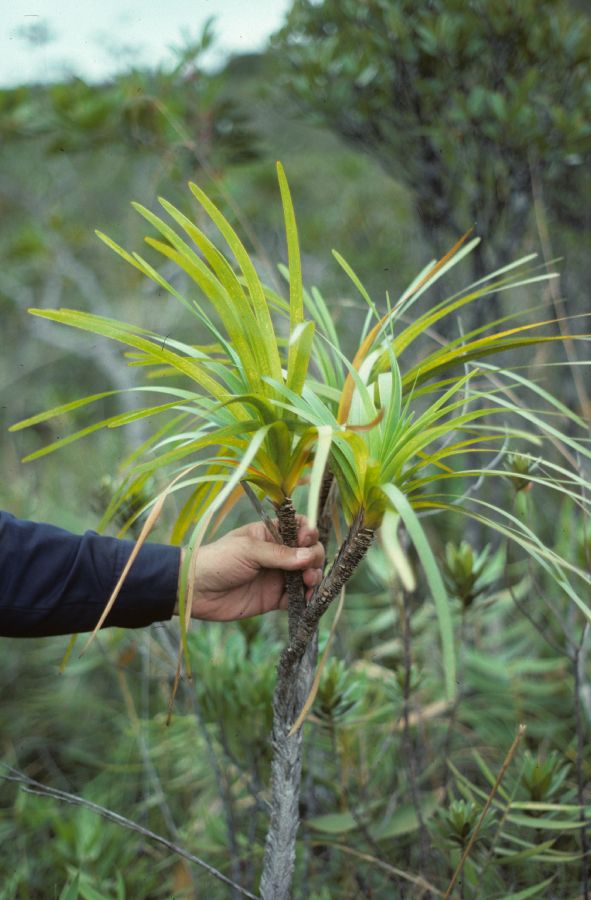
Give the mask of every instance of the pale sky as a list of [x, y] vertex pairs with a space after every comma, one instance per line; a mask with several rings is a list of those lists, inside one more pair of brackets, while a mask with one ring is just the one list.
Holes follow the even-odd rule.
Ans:
[[[216, 16], [217, 58], [231, 52], [247, 52], [261, 48], [269, 34], [280, 26], [291, 0], [157, 0], [4, 0], [0, 23], [0, 87], [12, 86], [23, 82], [55, 80], [65, 73], [74, 73], [90, 79], [103, 78], [132, 64], [166, 61], [170, 56], [170, 47], [184, 44], [183, 33], [196, 38], [208, 17]], [[37, 46], [31, 46], [26, 34], [37, 39]]]

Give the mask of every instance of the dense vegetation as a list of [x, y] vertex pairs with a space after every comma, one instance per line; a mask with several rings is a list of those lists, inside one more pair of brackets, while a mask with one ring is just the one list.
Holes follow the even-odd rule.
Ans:
[[591, 103], [587, 77], [591, 63], [591, 27], [588, 18], [559, 0], [490, 3], [486, 0], [436, 0], [420, 6], [408, 0], [374, 0], [370, 3], [296, 0], [277, 43], [292, 90], [323, 121], [327, 121], [345, 140], [375, 157], [387, 172], [411, 187], [426, 240], [436, 245], [463, 231], [461, 222], [472, 221], [488, 239], [474, 255], [474, 268], [481, 274], [512, 254], [529, 222], [536, 193], [541, 192], [556, 217], [581, 224], [581, 209], [577, 198], [588, 175]]
[[[552, 342], [490, 360], [514, 371], [514, 395], [528, 378], [532, 415], [548, 424], [543, 443], [532, 425], [507, 417], [494, 454], [483, 463], [465, 455], [459, 493], [473, 504], [467, 521], [424, 509], [421, 519], [445, 579], [456, 646], [457, 696], [446, 697], [438, 619], [416, 550], [404, 529], [384, 530], [351, 582], [333, 636], [331, 611], [320, 627], [320, 654], [330, 645], [314, 706], [304, 729], [304, 762], [294, 894], [305, 898], [444, 896], [464, 850], [470, 849], [453, 897], [588, 897], [589, 758], [585, 751], [591, 725], [587, 579], [579, 577], [570, 597], [568, 565], [588, 576], [591, 548], [587, 509], [589, 403], [585, 385], [586, 344]], [[308, 121], [285, 84], [275, 86], [276, 56], [236, 59], [214, 77], [199, 71], [199, 46], [186, 51], [173, 71], [136, 72], [99, 87], [79, 82], [1, 92], [0, 204], [3, 214], [0, 296], [6, 349], [0, 362], [4, 422], [2, 504], [16, 513], [82, 530], [96, 525], [120, 482], [120, 463], [149, 433], [141, 419], [22, 466], [19, 458], [132, 407], [126, 394], [38, 423], [30, 430], [7, 434], [7, 425], [90, 392], [136, 384], [137, 372], [114, 344], [77, 335], [25, 314], [27, 307], [71, 307], [130, 321], [162, 335], [183, 333], [187, 320], [161, 291], [95, 241], [94, 227], [135, 250], [143, 233], [123, 202], [134, 198], [151, 207], [161, 193], [206, 229], [206, 219], [185, 198], [188, 178], [202, 186], [251, 245], [262, 278], [285, 296], [276, 261], [287, 261], [273, 160], [284, 161], [296, 207], [306, 286], [317, 285], [326, 300], [345, 354], [353, 358], [368, 307], [329, 251], [335, 246], [354, 267], [382, 315], [395, 302], [431, 258], [413, 184], [390, 179], [374, 160], [340, 144], [319, 120]], [[32, 779], [120, 814], [194, 854], [256, 895], [267, 823], [272, 692], [286, 623], [272, 617], [231, 626], [200, 625], [188, 635], [195, 681], [182, 683], [171, 727], [164, 726], [176, 659], [176, 630], [168, 625], [143, 634], [105, 633], [92, 651], [56, 672], [68, 639], [3, 643], [0, 667], [2, 759]], [[144, 897], [239, 896], [238, 892], [165, 846], [81, 807], [29, 793], [6, 781], [0, 787], [0, 897]], [[553, 321], [565, 312], [586, 314], [588, 218], [565, 215], [573, 200], [567, 193], [548, 204], [555, 186], [539, 172], [540, 187], [511, 236], [512, 260], [534, 249], [547, 258], [559, 247], [568, 279], [523, 284], [509, 293], [495, 291], [500, 317], [521, 309], [527, 321], [551, 320], [543, 335], [588, 331], [587, 323]], [[441, 278], [396, 327], [402, 328], [471, 281], [469, 257]], [[514, 534], [532, 533], [553, 556], [545, 569], [504, 533], [486, 526], [489, 504], [499, 507]], [[462, 337], [468, 320], [432, 323], [423, 354]], [[119, 525], [160, 486], [157, 473], [121, 511]], [[172, 498], [156, 535], [166, 540], [183, 503]], [[253, 517], [252, 507], [241, 501], [234, 520]], [[204, 344], [208, 336], [197, 329], [191, 343]], [[490, 234], [499, 254], [504, 236]], [[590, 158], [585, 145], [577, 171]]]

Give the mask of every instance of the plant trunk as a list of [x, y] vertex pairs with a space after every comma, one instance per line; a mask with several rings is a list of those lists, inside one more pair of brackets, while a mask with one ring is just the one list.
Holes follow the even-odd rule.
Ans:
[[298, 729], [291, 737], [288, 731], [311, 690], [316, 664], [317, 642], [315, 633], [297, 667], [286, 691], [281, 686], [281, 678], [278, 679], [273, 705], [273, 723], [272, 740], [273, 754], [271, 784], [270, 822], [266, 842], [260, 892], [262, 900], [287, 900], [291, 895], [291, 887], [295, 862], [296, 835], [299, 824], [299, 801], [302, 765], [302, 750], [303, 728]]
[[[316, 589], [308, 605], [304, 602], [304, 587], [300, 575], [298, 591], [293, 578], [285, 577], [289, 601], [289, 643], [281, 655], [273, 701], [272, 747], [273, 751], [270, 810], [270, 823], [266, 841], [260, 889], [262, 900], [286, 900], [290, 897], [295, 860], [296, 835], [299, 824], [299, 800], [302, 765], [302, 727], [290, 736], [290, 729], [309, 694], [313, 683], [317, 654], [317, 631], [319, 619], [337, 595], [365, 554], [373, 538], [373, 531], [364, 527], [361, 513], [354, 522], [330, 569]], [[277, 510], [281, 534], [289, 539], [292, 532], [290, 521], [296, 515], [289, 499]]]

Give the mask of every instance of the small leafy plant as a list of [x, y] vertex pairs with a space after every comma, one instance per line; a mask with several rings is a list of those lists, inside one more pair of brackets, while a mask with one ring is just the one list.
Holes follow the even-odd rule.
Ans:
[[[449, 701], [454, 698], [456, 683], [453, 619], [442, 573], [429, 543], [423, 516], [454, 512], [496, 533], [526, 554], [588, 620], [591, 615], [575, 583], [591, 584], [591, 575], [583, 568], [545, 544], [524, 519], [477, 495], [485, 479], [510, 477], [520, 491], [524, 480], [588, 510], [591, 494], [572, 460], [591, 457], [589, 446], [576, 435], [586, 424], [517, 365], [505, 367], [492, 356], [563, 340], [551, 332], [552, 321], [520, 323], [515, 311], [447, 340], [436, 331], [469, 306], [511, 289], [527, 289], [550, 277], [529, 254], [418, 313], [414, 304], [479, 243], [467, 233], [441, 260], [429, 263], [397, 301], [380, 311], [355, 272], [337, 252], [333, 253], [368, 307], [357, 352], [350, 359], [344, 351], [325, 300], [316, 289], [304, 289], [295, 214], [284, 168], [277, 166], [286, 233], [288, 300], [262, 281], [243, 242], [220, 210], [195, 183], [189, 186], [207, 224], [202, 226], [164, 199], [159, 201], [167, 219], [137, 203], [132, 205], [154, 230], [145, 242], [157, 256], [184, 274], [189, 291], [138, 252], [128, 252], [104, 234], [98, 235], [109, 248], [176, 299], [189, 315], [181, 336], [162, 335], [133, 324], [69, 309], [30, 311], [35, 315], [114, 340], [127, 348], [130, 363], [142, 377], [134, 391], [147, 400], [138, 409], [110, 417], [60, 439], [26, 457], [34, 460], [100, 428], [116, 428], [142, 418], [151, 432], [123, 466], [121, 484], [112, 497], [102, 524], [115, 517], [153, 483], [159, 486], [146, 503], [130, 512], [125, 528], [149, 512], [140, 540], [145, 538], [166, 497], [174, 491], [184, 498], [170, 539], [197, 548], [211, 525], [225, 519], [246, 491], [258, 510], [268, 500], [275, 509], [281, 541], [296, 543], [295, 504], [316, 524], [327, 547], [338, 534], [333, 559], [307, 605], [300, 576], [285, 576], [289, 598], [288, 641], [280, 656], [273, 703], [273, 752], [270, 824], [260, 894], [276, 900], [289, 894], [295, 854], [302, 730], [292, 727], [312, 691], [318, 622], [365, 556], [387, 511], [397, 513], [413, 544], [437, 612], [442, 650], [442, 675]], [[464, 580], [456, 591], [466, 605], [478, 594], [486, 557], [472, 559], [466, 545], [447, 557], [447, 579]], [[71, 413], [116, 392], [108, 390], [36, 415], [12, 427], [18, 429]], [[189, 669], [187, 634], [189, 616], [181, 596], [181, 652]], [[534, 446], [536, 456], [508, 454], [508, 436]]]

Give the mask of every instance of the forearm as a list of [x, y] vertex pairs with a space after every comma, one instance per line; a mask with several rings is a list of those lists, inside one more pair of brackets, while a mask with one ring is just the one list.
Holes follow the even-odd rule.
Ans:
[[[133, 543], [88, 532], [80, 536], [52, 526], [18, 520], [0, 511], [0, 636], [27, 637], [84, 632], [94, 628], [117, 582], [133, 548]], [[180, 548], [146, 543], [134, 562], [105, 625], [132, 628], [142, 627], [171, 617], [176, 603], [179, 579]]]

